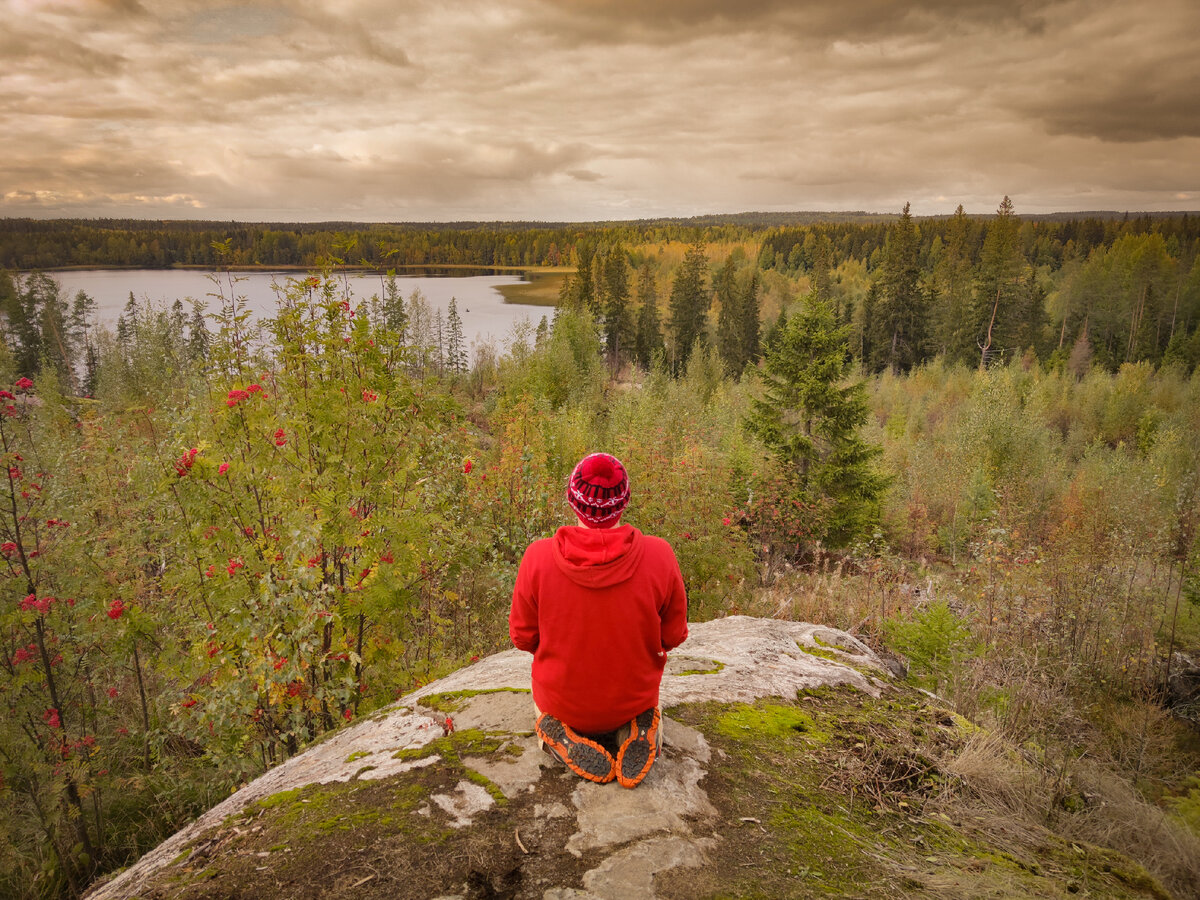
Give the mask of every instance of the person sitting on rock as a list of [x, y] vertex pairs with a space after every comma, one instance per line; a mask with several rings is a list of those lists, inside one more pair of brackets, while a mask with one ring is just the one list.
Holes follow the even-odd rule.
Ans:
[[532, 687], [537, 733], [544, 749], [584, 779], [603, 784], [613, 780], [630, 789], [642, 781], [662, 749], [659, 689], [667, 652], [687, 639], [687, 601], [682, 575], [670, 544], [619, 521], [631, 495], [628, 476], [622, 462], [607, 453], [592, 453], [578, 463], [567, 482], [566, 497], [580, 524], [559, 528], [553, 537], [535, 541], [527, 548], [518, 570], [510, 614], [510, 637], [515, 647], [533, 653]]

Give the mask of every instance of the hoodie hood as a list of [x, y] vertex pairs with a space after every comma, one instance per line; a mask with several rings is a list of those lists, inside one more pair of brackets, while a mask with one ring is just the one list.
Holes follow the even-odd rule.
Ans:
[[553, 539], [554, 559], [560, 570], [575, 583], [588, 588], [604, 588], [619, 584], [632, 576], [638, 567], [643, 552], [643, 534], [631, 524], [607, 529], [566, 526], [558, 529]]

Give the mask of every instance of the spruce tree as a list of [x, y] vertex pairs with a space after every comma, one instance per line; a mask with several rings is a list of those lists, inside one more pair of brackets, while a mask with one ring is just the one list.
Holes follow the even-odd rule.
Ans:
[[570, 290], [568, 308], [576, 310], [586, 309], [594, 314], [598, 312], [598, 301], [596, 297], [593, 273], [594, 249], [584, 241], [577, 246], [577, 254], [578, 260], [576, 272], [569, 282]]
[[433, 330], [435, 341], [435, 356], [437, 372], [439, 376], [445, 372], [446, 358], [446, 328], [445, 319], [440, 308], [438, 308], [435, 315]]
[[[817, 238], [814, 253], [812, 272], [812, 287], [815, 298], [823, 302], [829, 302], [833, 300], [831, 269], [832, 264], [830, 242], [823, 230]], [[835, 307], [835, 321], [838, 317], [838, 311]]]
[[698, 243], [689, 247], [672, 284], [670, 303], [671, 320], [670, 325], [673, 341], [673, 372], [678, 375], [685, 371], [688, 358], [696, 342], [705, 343], [707, 338], [706, 328], [711, 296], [706, 282], [707, 262], [703, 244]]
[[387, 329], [395, 334], [398, 345], [402, 347], [406, 345], [408, 340], [408, 318], [403, 297], [397, 284], [395, 270], [388, 270], [384, 283], [384, 295], [382, 304], [383, 322]]
[[663, 337], [658, 315], [658, 298], [654, 271], [650, 264], [644, 264], [639, 271], [637, 291], [637, 299], [639, 306], [636, 329], [636, 342], [635, 353], [638, 364], [645, 369], [649, 369], [655, 354], [663, 350]]
[[630, 308], [628, 273], [625, 253], [618, 245], [609, 249], [604, 259], [602, 270], [605, 340], [606, 350], [614, 368], [619, 367], [622, 354], [628, 356], [633, 349], [635, 328]]
[[1021, 296], [1025, 262], [1019, 244], [1019, 223], [1010, 198], [1005, 196], [998, 209], [996, 218], [990, 223], [983, 247], [977, 279], [972, 319], [975, 325], [980, 367], [985, 369], [992, 358], [1003, 351], [1016, 349], [1019, 338], [1019, 318], [1021, 309], [1028, 304]]
[[192, 362], [201, 363], [207, 359], [211, 342], [211, 335], [207, 327], [204, 302], [197, 300], [192, 301], [192, 311], [189, 321], [187, 345], [187, 356]]
[[960, 203], [957, 208], [947, 230], [945, 249], [935, 274], [938, 288], [937, 304], [933, 308], [931, 327], [933, 345], [951, 362], [967, 363], [973, 361], [978, 351], [970, 318], [971, 300], [973, 244], [972, 226]]
[[825, 508], [818, 536], [831, 546], [844, 546], [867, 534], [877, 519], [879, 502], [888, 482], [871, 464], [881, 449], [868, 443], [858, 434], [869, 413], [863, 383], [846, 383], [850, 364], [847, 349], [848, 327], [836, 325], [830, 305], [815, 300], [787, 320], [767, 351], [761, 376], [765, 387], [762, 398], [754, 400], [752, 410], [745, 423], [749, 431], [758, 436], [777, 459], [797, 501]]
[[450, 372], [456, 375], [466, 373], [468, 366], [468, 358], [462, 321], [457, 310], [456, 298], [452, 297], [449, 303], [446, 321], [446, 365]]
[[742, 290], [740, 298], [740, 332], [743, 367], [756, 364], [760, 356], [760, 325], [759, 276], [757, 270], [752, 272], [750, 278]]
[[167, 318], [167, 325], [166, 342], [171, 354], [173, 363], [178, 363], [186, 358], [186, 334], [188, 318], [184, 311], [182, 300], [177, 299], [172, 302]]
[[92, 335], [97, 302], [81, 289], [76, 295], [72, 306], [69, 329], [75, 356], [74, 367], [82, 367], [82, 377], [79, 387], [80, 392], [85, 396], [94, 396], [97, 387], [99, 371], [99, 353]]
[[746, 361], [744, 354], [742, 327], [743, 323], [742, 296], [737, 289], [734, 260], [731, 254], [714, 278], [713, 287], [718, 306], [718, 314], [716, 339], [717, 349], [726, 372], [736, 378], [743, 372]]
[[899, 219], [889, 230], [885, 245], [881, 290], [874, 309], [872, 341], [874, 353], [867, 362], [870, 369], [877, 371], [888, 369], [897, 374], [906, 372], [925, 358], [925, 298], [919, 282], [920, 277], [918, 236], [910, 211], [910, 204], [906, 203]]

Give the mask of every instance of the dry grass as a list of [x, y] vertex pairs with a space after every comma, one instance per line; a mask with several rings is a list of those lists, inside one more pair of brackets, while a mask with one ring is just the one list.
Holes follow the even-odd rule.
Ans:
[[[979, 731], [970, 736], [959, 752], [942, 761], [942, 771], [958, 780], [951, 783], [961, 785], [966, 794], [980, 801], [989, 809], [1010, 816], [1024, 818], [1034, 809], [1044, 809], [1048, 798], [1042, 786], [1040, 774], [1016, 753], [1009, 742], [995, 732]], [[956, 796], [951, 792], [946, 799]]]
[[1054, 823], [1055, 830], [1067, 837], [1116, 848], [1137, 860], [1160, 879], [1177, 897], [1200, 898], [1200, 837], [1147, 801], [1128, 780], [1097, 763], [1084, 759], [1076, 764], [1072, 779], [1074, 786], [1087, 801], [1084, 811], [1070, 815], [1060, 815]]
[[776, 578], [747, 604], [747, 613], [760, 616], [817, 623], [844, 630], [877, 645], [881, 637], [882, 622], [887, 618], [906, 614], [923, 603], [936, 588], [929, 579], [923, 587], [913, 583], [915, 576], [902, 564], [873, 558], [861, 564], [843, 557], [822, 556], [809, 570], [791, 570]]
[[[1140, 863], [1178, 897], [1200, 900], [1200, 838], [1154, 802], [1181, 791], [1200, 759], [1195, 737], [1151, 696], [1114, 700], [1093, 681], [1084, 663], [1048, 654], [1036, 645], [988, 644], [977, 634], [974, 651], [942, 673], [939, 691], [953, 703], [957, 712], [983, 727], [952, 751], [938, 753], [938, 767], [946, 777], [946, 789], [932, 804], [983, 830], [999, 845], [1036, 846], [1038, 834], [1113, 848]], [[818, 623], [851, 631], [878, 649], [886, 649], [882, 622], [891, 617], [906, 617], [935, 598], [947, 599], [968, 624], [983, 619], [956, 598], [966, 595], [951, 575], [918, 577], [899, 560], [838, 560], [828, 556], [806, 571], [790, 571], [756, 596], [746, 611], [759, 615]]]
[[1018, 752], [1000, 733], [981, 731], [971, 736], [959, 751], [941, 760], [942, 771], [951, 776], [949, 789], [934, 803], [938, 809], [971, 822], [1000, 842], [1030, 845], [1039, 831], [1048, 830], [1064, 839], [1112, 848], [1139, 862], [1178, 898], [1200, 898], [1200, 838], [1145, 799], [1130, 781], [1103, 764], [1086, 758], [1065, 760], [1053, 767], [1031, 759], [1028, 752]]

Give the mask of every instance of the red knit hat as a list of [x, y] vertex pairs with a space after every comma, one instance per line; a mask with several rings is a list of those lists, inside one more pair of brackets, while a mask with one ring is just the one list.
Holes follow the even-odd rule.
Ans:
[[622, 463], [615, 457], [606, 453], [593, 453], [583, 458], [577, 465], [569, 478], [566, 493], [568, 502], [581, 520], [591, 527], [608, 527], [619, 519], [630, 497], [629, 479]]

